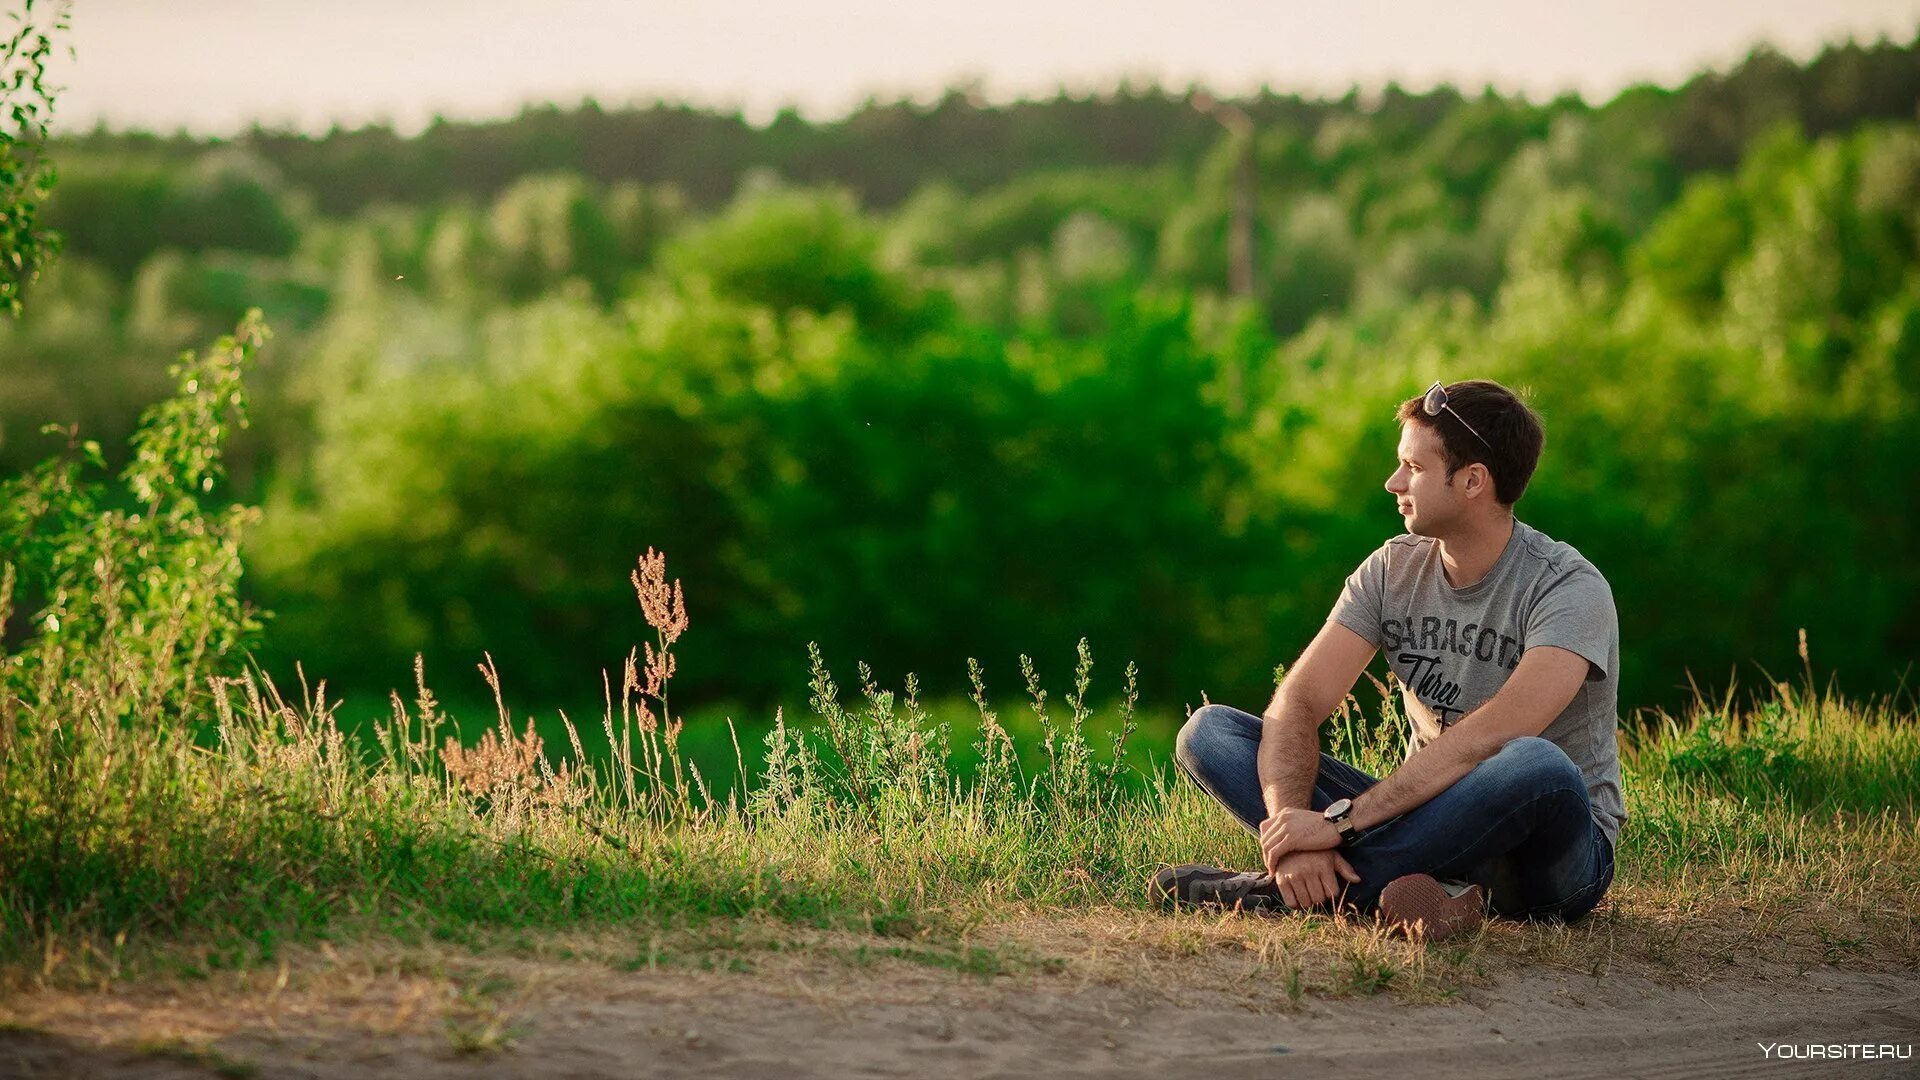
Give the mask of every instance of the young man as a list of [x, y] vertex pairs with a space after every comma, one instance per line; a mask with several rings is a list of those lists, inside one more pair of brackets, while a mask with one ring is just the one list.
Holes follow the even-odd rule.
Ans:
[[[1266, 872], [1235, 873], [1197, 864], [1163, 869], [1153, 883], [1162, 904], [1280, 911], [1348, 904], [1403, 929], [1441, 938], [1479, 925], [1489, 903], [1500, 916], [1578, 918], [1594, 908], [1613, 878], [1613, 846], [1624, 821], [1617, 748], [1618, 623], [1608, 583], [1576, 550], [1515, 519], [1512, 510], [1533, 473], [1545, 439], [1539, 418], [1504, 386], [1479, 380], [1434, 387], [1400, 406], [1399, 464], [1386, 482], [1408, 530], [1382, 544], [1349, 578], [1328, 620], [1287, 675], [1261, 718], [1217, 703], [1194, 712], [1178, 736], [1176, 759], [1188, 774], [1259, 838]], [[1400, 683], [1411, 732], [1404, 762], [1381, 780], [1319, 751], [1318, 730], [1380, 648]]]

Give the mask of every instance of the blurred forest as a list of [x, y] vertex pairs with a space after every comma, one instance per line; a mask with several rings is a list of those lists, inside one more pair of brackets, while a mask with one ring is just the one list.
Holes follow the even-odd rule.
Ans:
[[1895, 690], [1920, 646], [1920, 36], [1910, 43], [1837, 44], [1803, 65], [1769, 50], [1675, 88], [1636, 86], [1604, 104], [1393, 88], [1326, 101], [1267, 93], [1230, 103], [1151, 87], [990, 107], [962, 87], [932, 105], [873, 103], [831, 124], [783, 114], [767, 126], [689, 107], [530, 109], [508, 121], [303, 135], [257, 130], [227, 141], [103, 131], [57, 138], [58, 184], [43, 216], [66, 240], [19, 322], [0, 325], [0, 469], [15, 473], [61, 445], [38, 432], [50, 421], [121, 448], [141, 409], [167, 392], [166, 364], [260, 306], [277, 333], [254, 380], [254, 424], [236, 445], [228, 495], [266, 507], [246, 552], [254, 600], [269, 611], [267, 666], [377, 695], [411, 682], [412, 655], [463, 679], [485, 648], [522, 695], [590, 699], [644, 629], [625, 576], [645, 547], [667, 551], [693, 619], [676, 685], [685, 701], [790, 699], [803, 689], [809, 639], [838, 664], [865, 657], [887, 683], [916, 670], [931, 694], [962, 692], [968, 655], [1010, 692], [1017, 652], [1061, 673], [1084, 634], [1108, 674], [1136, 658], [1151, 702], [1264, 704], [1273, 667], [1305, 646], [1353, 566], [1400, 526], [1389, 495], [1397, 402], [1435, 379], [1494, 378], [1523, 389], [1548, 424], [1547, 453], [1518, 515], [1590, 557], [1612, 584], [1622, 621], [1623, 709], [1680, 700], [1690, 671], [1706, 685], [1798, 670], [1795, 629], [1851, 692]]

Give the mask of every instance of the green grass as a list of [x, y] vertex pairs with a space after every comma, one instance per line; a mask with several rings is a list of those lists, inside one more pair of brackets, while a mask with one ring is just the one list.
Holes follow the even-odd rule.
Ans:
[[[1175, 716], [1136, 716], [1127, 678], [1096, 711], [1086, 654], [1057, 700], [1027, 671], [1026, 720], [1004, 720], [980, 683], [973, 703], [920, 703], [911, 677], [900, 692], [881, 689], [863, 668], [857, 700], [846, 700], [817, 656], [807, 722], [777, 722], [751, 756], [740, 746], [727, 783], [710, 782], [665, 694], [675, 619], [655, 605], [653, 661], [637, 658], [592, 724], [541, 730], [497, 704], [491, 727], [450, 740], [453, 724], [423, 682], [384, 719], [348, 724], [316, 689], [290, 700], [253, 677], [213, 681], [205, 716], [129, 712], [115, 692], [138, 683], [145, 656], [102, 652], [87, 681], [45, 685], [32, 707], [0, 701], [0, 958], [9, 970], [90, 980], [166, 966], [187, 979], [274, 965], [289, 945], [373, 939], [480, 950], [583, 931], [651, 935], [647, 962], [744, 969], [782, 934], [740, 938], [738, 925], [775, 925], [842, 963], [897, 961], [983, 976], [1058, 968], [1045, 940], [1048, 921], [1159, 956], [1197, 956], [1225, 949], [1277, 975], [1288, 994], [1396, 992], [1485, 972], [1484, 950], [1596, 972], [1627, 960], [1675, 969], [1786, 947], [1831, 963], [1869, 955], [1914, 960], [1920, 729], [1913, 713], [1775, 683], [1756, 701], [1700, 701], [1685, 716], [1646, 716], [1630, 728], [1624, 759], [1629, 814], [1608, 914], [1570, 932], [1520, 930], [1458, 952], [1408, 950], [1343, 917], [1212, 924], [1152, 912], [1142, 883], [1169, 860], [1253, 865], [1254, 842], [1166, 763]], [[1362, 765], [1383, 770], [1401, 746], [1390, 686], [1374, 711], [1350, 698], [1331, 723], [1330, 747]], [[505, 1036], [481, 1024], [476, 1046]]]
[[[82, 480], [77, 460], [57, 458], [9, 485], [0, 541], [0, 631], [8, 626], [17, 581], [51, 598], [14, 654], [0, 653], [0, 978], [97, 983], [154, 972], [209, 982], [274, 970], [336, 945], [442, 954], [499, 951], [620, 966], [643, 952], [652, 964], [748, 966], [779, 951], [839, 964], [934, 966], [989, 979], [1113, 963], [1137, 974], [1217, 968], [1218, 980], [1304, 993], [1443, 995], [1514, 960], [1596, 974], [1623, 964], [1692, 974], [1751, 956], [1819, 963], [1918, 959], [1920, 725], [1911, 709], [1817, 693], [1811, 678], [1631, 722], [1623, 761], [1630, 816], [1604, 909], [1576, 928], [1492, 926], [1462, 946], [1395, 943], [1367, 923], [1342, 917], [1239, 919], [1153, 912], [1142, 885], [1169, 860], [1254, 865], [1254, 841], [1168, 765], [1178, 715], [1136, 712], [1132, 666], [1095, 687], [1084, 644], [1060, 694], [1024, 659], [1017, 675], [969, 670], [972, 701], [923, 703], [914, 678], [886, 689], [862, 665], [846, 695], [816, 653], [804, 711], [734, 725], [689, 718], [668, 702], [674, 650], [687, 625], [681, 589], [650, 550], [631, 579], [652, 637], [605, 686], [598, 706], [514, 713], [489, 659], [490, 707], [446, 709], [418, 675], [411, 699], [346, 711], [317, 685], [290, 694], [232, 665], [258, 626], [237, 593], [243, 508], [208, 511], [229, 414], [241, 402], [240, 370], [264, 330], [250, 317], [236, 336], [175, 367], [181, 392], [144, 417], [123, 493]], [[1373, 709], [1350, 696], [1329, 724], [1329, 749], [1377, 775], [1390, 769], [1403, 740], [1393, 687], [1380, 684]], [[455, 1047], [482, 1052], [511, 1039], [511, 1029], [484, 993], [449, 1022]]]
[[[484, 795], [460, 783], [419, 732], [366, 756], [328, 722], [324, 702], [282, 707], [268, 694], [226, 714], [220, 744], [205, 748], [169, 727], [17, 729], [6, 767], [0, 925], [12, 961], [40, 965], [52, 950], [83, 966], [120, 951], [75, 943], [200, 941], [186, 975], [271, 963], [284, 943], [380, 933], [408, 942], [481, 946], [504, 932], [649, 925], [684, 931], [754, 916], [801, 928], [856, 930], [876, 942], [852, 947], [861, 959], [889, 956], [966, 971], [999, 970], [991, 948], [958, 944], [985, 923], [1031, 915], [1145, 910], [1142, 880], [1169, 859], [1251, 864], [1252, 842], [1204, 797], [1166, 770], [1107, 788], [1071, 786], [1044, 772], [995, 791], [947, 776], [932, 757], [882, 777], [833, 760], [825, 734], [792, 743], [809, 759], [783, 800], [701, 800], [695, 779], [676, 783], [669, 754], [653, 769], [606, 757], [571, 773], [531, 768], [502, 776]], [[1630, 815], [1614, 894], [1628, 905], [1679, 915], [1729, 901], [1801, 919], [1835, 957], [1891, 947], [1913, 956], [1911, 925], [1918, 739], [1914, 717], [1786, 692], [1743, 712], [1704, 708], [1632, 740], [1626, 762]], [[900, 750], [931, 722], [898, 709], [846, 722], [843, 738]], [[1368, 994], [1394, 983], [1394, 963], [1362, 948], [1337, 950], [1336, 988]], [[1649, 935], [1648, 956], [1683, 962], [1686, 919], [1677, 919], [1673, 939]], [[643, 773], [630, 795], [620, 768]], [[687, 956], [725, 951], [696, 941]]]

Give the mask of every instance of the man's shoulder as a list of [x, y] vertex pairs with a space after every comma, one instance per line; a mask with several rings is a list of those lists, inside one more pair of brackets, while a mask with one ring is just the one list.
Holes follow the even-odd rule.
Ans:
[[1515, 528], [1521, 530], [1521, 553], [1530, 565], [1534, 577], [1546, 588], [1570, 581], [1583, 580], [1596, 584], [1610, 593], [1610, 586], [1599, 568], [1577, 550], [1572, 544], [1553, 538], [1540, 530], [1516, 519]]
[[1389, 558], [1396, 558], [1405, 553], [1422, 553], [1437, 542], [1432, 538], [1404, 532], [1386, 540], [1377, 550], [1377, 554]]
[[1371, 565], [1385, 576], [1397, 576], [1410, 572], [1419, 562], [1427, 557], [1436, 541], [1431, 538], [1408, 533], [1403, 533], [1389, 538], [1371, 553], [1363, 566]]

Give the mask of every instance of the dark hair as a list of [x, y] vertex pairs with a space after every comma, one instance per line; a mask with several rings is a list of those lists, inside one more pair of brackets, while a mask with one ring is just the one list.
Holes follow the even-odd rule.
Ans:
[[1438, 416], [1428, 416], [1424, 410], [1424, 394], [1401, 403], [1396, 416], [1402, 422], [1418, 422], [1437, 432], [1442, 442], [1449, 483], [1454, 472], [1476, 461], [1484, 464], [1493, 478], [1497, 502], [1510, 507], [1521, 497], [1536, 467], [1544, 444], [1544, 429], [1539, 417], [1509, 389], [1490, 380], [1466, 380], [1445, 386], [1449, 407], [1459, 414], [1458, 418], [1444, 408]]

